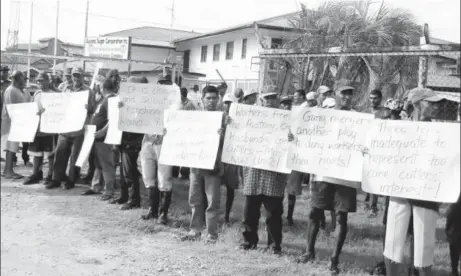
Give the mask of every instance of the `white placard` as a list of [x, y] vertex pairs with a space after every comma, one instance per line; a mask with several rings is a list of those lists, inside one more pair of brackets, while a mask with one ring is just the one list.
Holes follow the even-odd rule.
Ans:
[[122, 137], [123, 132], [118, 129], [119, 121], [119, 108], [118, 106], [119, 102], [119, 98], [117, 95], [116, 97], [112, 97], [108, 98], [108, 118], [109, 124], [105, 140], [104, 142], [107, 144], [118, 145], [120, 145]]
[[95, 138], [96, 126], [94, 125], [86, 125], [85, 127], [84, 140], [78, 157], [76, 162], [76, 166], [80, 167], [84, 166], [83, 165], [87, 160], [91, 151]]
[[38, 111], [38, 106], [36, 102], [29, 103], [11, 104], [6, 105], [8, 115], [11, 119], [11, 127], [8, 136], [8, 141], [19, 142], [33, 142], [37, 131], [40, 119], [39, 115], [37, 115]]
[[221, 127], [223, 114], [222, 112], [194, 111], [165, 110], [165, 125], [167, 133], [163, 140], [159, 163], [166, 165], [179, 166], [206, 169], [212, 170], [214, 167], [218, 150], [220, 138], [218, 131]]
[[287, 168], [288, 136], [290, 117], [290, 111], [272, 108], [239, 104], [233, 103], [228, 114], [231, 118], [231, 123], [227, 126], [223, 150], [222, 161], [226, 163], [255, 168], [285, 173], [289, 173], [291, 170]]
[[457, 201], [460, 193], [460, 123], [441, 123], [406, 121], [377, 120], [371, 124], [367, 139], [368, 155], [365, 156], [363, 174], [362, 190], [370, 193], [389, 196], [422, 200], [453, 203]]
[[143, 84], [141, 83], [126, 83], [122, 82], [120, 89], [120, 100], [123, 104], [119, 112], [119, 129], [127, 132], [147, 134], [163, 134], [163, 122], [164, 111], [180, 100], [180, 88], [176, 85]]
[[87, 116], [87, 111], [86, 107], [88, 100], [89, 91], [85, 91], [81, 92], [59, 93], [41, 93], [41, 102], [42, 106], [45, 110], [40, 119], [40, 132], [47, 133], [66, 133], [78, 131], [82, 129]]
[[363, 157], [362, 153], [365, 145], [365, 136], [370, 122], [373, 118], [373, 115], [349, 111], [343, 111], [330, 109], [310, 108], [307, 107], [294, 110], [292, 115], [293, 121], [291, 131], [295, 138], [290, 144], [288, 156], [288, 167], [293, 170], [351, 181], [361, 181], [362, 175], [362, 171]]

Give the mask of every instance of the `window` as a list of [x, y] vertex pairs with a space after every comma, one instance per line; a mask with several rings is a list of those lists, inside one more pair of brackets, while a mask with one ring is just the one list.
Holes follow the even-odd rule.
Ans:
[[233, 59], [234, 42], [227, 42], [226, 49], [226, 60], [230, 60]]
[[272, 38], [271, 41], [271, 48], [274, 49], [281, 48], [283, 44], [283, 42], [281, 38]]
[[242, 47], [241, 58], [244, 59], [246, 58], [247, 46], [247, 40], [246, 38], [242, 40]]
[[219, 61], [220, 51], [220, 44], [215, 44], [213, 47], [213, 61]]
[[206, 62], [207, 60], [207, 46], [202, 46], [201, 49], [201, 62]]

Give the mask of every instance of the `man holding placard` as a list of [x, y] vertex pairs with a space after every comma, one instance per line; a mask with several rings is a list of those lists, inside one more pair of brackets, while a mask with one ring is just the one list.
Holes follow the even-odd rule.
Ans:
[[[339, 273], [339, 257], [347, 235], [348, 229], [348, 213], [356, 212], [357, 203], [356, 201], [357, 191], [353, 187], [354, 182], [330, 177], [325, 177], [318, 175], [312, 175], [311, 186], [311, 209], [309, 214], [308, 231], [308, 244], [306, 253], [299, 257], [296, 261], [303, 263], [309, 262], [315, 260], [315, 245], [320, 226], [321, 221], [324, 217], [324, 210], [336, 211], [336, 217], [339, 228], [336, 238], [336, 243], [334, 251], [330, 261], [330, 270], [334, 273]], [[336, 109], [347, 111], [352, 111], [352, 99], [354, 88], [349, 86], [341, 86], [336, 91]], [[289, 137], [290, 142], [294, 140], [294, 137], [290, 132]]]
[[[419, 276], [432, 275], [431, 270], [433, 263], [436, 241], [436, 226], [439, 215], [438, 211], [439, 203], [435, 202], [392, 197], [391, 196], [389, 204], [387, 218], [387, 223], [384, 252], [387, 275], [393, 276], [400, 275], [400, 266], [403, 262], [405, 243], [407, 235], [407, 231], [411, 216], [413, 213], [414, 255], [414, 266], [419, 270]], [[415, 109], [413, 121], [430, 122], [436, 111], [436, 103], [442, 100], [436, 93], [429, 89], [423, 88], [414, 88], [410, 93], [409, 100]]]
[[[266, 212], [266, 219], [268, 239], [266, 248], [274, 254], [281, 254], [283, 199], [287, 180], [286, 175], [287, 174], [255, 168], [243, 167], [243, 181], [244, 185], [243, 194], [245, 195], [244, 222], [243, 222], [245, 229], [243, 233], [244, 242], [240, 247], [245, 250], [256, 249], [259, 240], [258, 233], [261, 205], [264, 205]], [[277, 91], [272, 90], [261, 93], [260, 97], [264, 107], [271, 108], [279, 108]]]
[[[218, 225], [220, 205], [220, 193], [221, 179], [224, 168], [221, 162], [221, 158], [223, 142], [223, 129], [219, 129], [220, 141], [217, 156], [213, 170], [191, 168], [189, 196], [189, 201], [192, 211], [192, 215], [190, 225], [190, 232], [181, 238], [182, 241], [191, 240], [196, 240], [200, 238], [203, 227], [203, 217], [206, 221], [206, 227], [208, 235], [206, 239], [207, 243], [216, 243], [218, 236]], [[203, 100], [205, 111], [209, 112], [218, 111], [217, 107], [219, 99], [219, 93], [217, 88], [213, 86], [206, 86], [203, 90]], [[208, 197], [208, 206], [206, 212], [203, 206], [204, 202], [204, 196]]]
[[[50, 184], [52, 180], [52, 175], [54, 164], [54, 156], [50, 156], [54, 149], [54, 138], [52, 134], [40, 133], [38, 130], [36, 136], [33, 142], [29, 145], [28, 154], [34, 157], [33, 164], [33, 172], [24, 183], [24, 185], [29, 185], [37, 183], [43, 179], [43, 173], [42, 168], [44, 156], [48, 154], [48, 164], [49, 166], [45, 184]], [[41, 97], [42, 93], [46, 93], [57, 92], [52, 86], [49, 75], [45, 73], [40, 73], [37, 78], [37, 82], [40, 89], [34, 93], [33, 100], [37, 103], [39, 112], [40, 114], [44, 112], [43, 106], [41, 102]]]
[[[65, 189], [69, 189], [74, 188], [76, 181], [80, 175], [80, 169], [75, 164], [79, 155], [83, 141], [83, 127], [82, 130], [59, 135], [55, 156], [55, 164], [53, 174], [53, 182], [46, 186], [49, 189], [60, 187], [61, 183], [64, 179], [68, 161], [70, 157], [69, 174], [67, 180], [64, 186]], [[89, 95], [88, 102], [86, 106], [87, 112], [86, 123], [90, 120], [92, 114], [95, 106], [95, 98], [89, 87], [83, 83], [84, 73], [82, 68], [74, 68], [72, 71], [72, 86], [67, 86], [63, 92], [68, 93], [85, 91], [89, 91]]]

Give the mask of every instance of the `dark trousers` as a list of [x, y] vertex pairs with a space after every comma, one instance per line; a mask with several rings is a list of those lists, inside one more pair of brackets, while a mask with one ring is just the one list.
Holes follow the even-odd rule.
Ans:
[[80, 168], [75, 166], [76, 162], [82, 146], [83, 140], [83, 136], [70, 137], [59, 135], [56, 149], [55, 154], [55, 160], [53, 172], [53, 180], [60, 182], [66, 180], [66, 173], [67, 165], [70, 158], [69, 168], [69, 172], [68, 181], [74, 185], [80, 174]]
[[180, 172], [180, 168], [177, 166], [173, 166], [172, 171], [172, 175], [175, 179], [176, 178], [178, 177]]
[[245, 229], [243, 233], [244, 241], [257, 246], [259, 240], [258, 231], [259, 221], [261, 214], [260, 209], [263, 204], [266, 211], [266, 220], [268, 240], [268, 246], [271, 246], [274, 242], [274, 248], [279, 249], [281, 248], [282, 236], [282, 225], [283, 203], [283, 197], [275, 197], [260, 195], [255, 196], [246, 196], [244, 211], [244, 222], [243, 222]]
[[28, 152], [27, 154], [29, 147], [29, 143], [22, 143], [22, 158], [24, 162], [24, 164], [27, 164], [29, 161], [30, 160], [29, 157]]
[[[137, 160], [139, 155], [139, 151], [126, 151], [122, 150], [121, 153], [121, 197], [127, 200], [130, 196], [131, 201], [138, 202], [141, 200], [140, 195], [140, 183], [139, 179], [141, 175], [138, 169]], [[131, 186], [131, 194], [129, 197], [129, 188]]]
[[188, 179], [190, 175], [190, 168], [185, 167], [181, 167], [180, 170], [181, 177]]

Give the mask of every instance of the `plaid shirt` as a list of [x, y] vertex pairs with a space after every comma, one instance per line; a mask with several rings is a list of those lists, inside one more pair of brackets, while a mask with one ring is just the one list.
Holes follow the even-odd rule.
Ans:
[[244, 185], [243, 194], [246, 195], [263, 195], [268, 196], [283, 197], [285, 189], [287, 182], [287, 175], [285, 174], [276, 172], [253, 168], [243, 167], [243, 181]]

